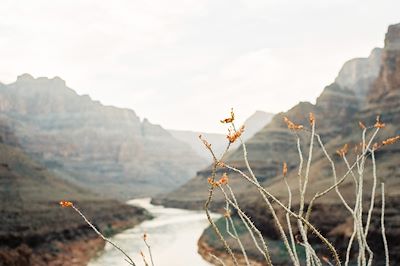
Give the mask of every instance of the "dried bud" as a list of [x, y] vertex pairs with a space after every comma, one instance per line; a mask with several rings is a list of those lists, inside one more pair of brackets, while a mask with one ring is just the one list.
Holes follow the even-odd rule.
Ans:
[[400, 141], [400, 135], [398, 135], [398, 136], [386, 139], [387, 140], [382, 141], [383, 146], [384, 145], [388, 145], [396, 143], [399, 139]]
[[231, 211], [230, 210], [226, 210], [224, 214], [224, 217], [227, 218], [231, 216]]
[[287, 164], [285, 161], [283, 164], [282, 173], [282, 175], [285, 177], [286, 176], [288, 171]]
[[315, 121], [315, 117], [313, 113], [311, 111], [309, 114], [309, 121], [311, 125], [314, 125]]
[[376, 119], [376, 122], [374, 126], [376, 128], [383, 128], [385, 127], [385, 123], [382, 123], [380, 120], [380, 116], [378, 115]]
[[217, 166], [221, 167], [225, 167], [225, 163], [221, 161], [218, 161]]
[[299, 130], [303, 129], [303, 125], [298, 125], [289, 120], [285, 115], [284, 120], [287, 125], [289, 129], [294, 130]]
[[72, 207], [73, 205], [73, 203], [69, 201], [60, 201], [59, 204], [63, 207]]
[[227, 174], [225, 173], [224, 173], [221, 178], [218, 182], [218, 184], [223, 185], [227, 184], [229, 180], [229, 178]]
[[229, 118], [226, 118], [222, 120], [219, 121], [222, 123], [232, 123], [234, 121], [235, 117], [233, 110], [233, 107], [231, 110], [230, 116], [231, 115]]
[[343, 157], [347, 154], [348, 150], [348, 144], [345, 144], [342, 148], [336, 151], [339, 156]]
[[359, 121], [358, 125], [359, 125], [360, 128], [364, 130], [365, 128], [366, 130], [366, 127], [363, 122]]
[[145, 231], [143, 235], [143, 240], [146, 241], [147, 239], [147, 233]]
[[240, 127], [239, 130], [235, 131], [233, 131], [229, 129], [228, 128], [229, 134], [228, 132], [227, 138], [231, 144], [232, 143], [233, 143], [243, 134], [244, 130], [244, 125]]

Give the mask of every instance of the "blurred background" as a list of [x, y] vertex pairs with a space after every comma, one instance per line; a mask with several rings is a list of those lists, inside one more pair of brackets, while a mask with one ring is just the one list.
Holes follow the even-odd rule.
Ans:
[[[141, 260], [139, 252], [146, 249], [141, 236], [146, 231], [154, 248], [156, 265], [209, 265], [208, 249], [219, 255], [223, 248], [206, 229], [208, 224], [202, 206], [207, 196], [207, 185], [212, 159], [197, 137], [202, 133], [219, 155], [227, 145], [227, 126], [220, 123], [234, 107], [237, 125], [245, 125], [244, 139], [248, 148], [250, 162], [260, 182], [283, 200], [287, 200], [286, 188], [279, 178], [282, 162], [288, 161], [289, 175], [296, 176], [298, 156], [293, 135], [287, 130], [282, 118], [287, 116], [297, 123], [307, 124], [309, 111], [315, 113], [318, 130], [341, 171], [345, 168], [335, 151], [347, 143], [352, 147], [360, 142], [359, 121], [372, 126], [378, 114], [387, 126], [379, 135], [377, 142], [400, 134], [400, 24], [399, 1], [324, 1], [307, 0], [295, 1], [194, 1], [190, 0], [152, 1], [15, 1], [1, 0], [0, 8], [0, 265], [126, 265], [123, 257], [99, 238], [72, 209], [58, 207], [59, 200], [72, 200], [103, 233], [122, 245], [137, 261]], [[398, 165], [400, 147], [398, 143], [377, 151], [379, 179], [387, 184], [387, 232], [393, 263], [399, 262], [400, 198], [400, 169]], [[347, 242], [352, 223], [338, 204], [337, 194], [331, 194], [317, 206], [313, 222], [342, 250]], [[260, 203], [247, 186], [229, 172], [242, 203], [267, 238], [278, 246], [278, 235], [267, 213], [259, 212]], [[332, 177], [328, 163], [322, 159], [322, 151], [317, 150], [311, 171], [313, 183], [309, 196], [331, 185]], [[243, 149], [235, 142], [224, 160], [244, 170]], [[382, 250], [377, 216], [369, 239], [374, 250]], [[222, 209], [222, 196], [217, 194], [212, 208], [217, 221]], [[277, 265], [290, 265], [280, 249], [276, 248]], [[344, 185], [343, 192], [352, 201], [351, 183]], [[372, 177], [366, 174], [366, 189], [372, 188]], [[379, 251], [373, 265], [384, 265]], [[258, 262], [261, 258], [254, 252], [251, 259]], [[333, 220], [320, 219], [334, 214]]]

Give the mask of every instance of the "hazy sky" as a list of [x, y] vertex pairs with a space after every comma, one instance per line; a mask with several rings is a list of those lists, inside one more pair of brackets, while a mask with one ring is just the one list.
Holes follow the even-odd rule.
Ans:
[[225, 130], [217, 121], [228, 114], [230, 107], [234, 107], [238, 116], [244, 119], [258, 109], [273, 112], [285, 111], [299, 101], [314, 101], [324, 87], [333, 81], [343, 63], [350, 58], [367, 56], [373, 47], [383, 47], [383, 39], [388, 25], [400, 22], [400, 1], [342, 0], [240, 0], [115, 0], [111, 1], [53, 0], [16, 1], [0, 0], [0, 82], [11, 83], [22, 73], [29, 73], [34, 76], [61, 77], [80, 94], [87, 94], [105, 104], [133, 108], [141, 118], [146, 117], [166, 128], [185, 129], [220, 132]]

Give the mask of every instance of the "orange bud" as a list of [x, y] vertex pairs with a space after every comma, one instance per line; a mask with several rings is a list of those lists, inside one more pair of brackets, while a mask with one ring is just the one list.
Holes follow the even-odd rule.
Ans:
[[224, 185], [228, 183], [229, 179], [228, 175], [225, 173], [224, 173], [221, 178], [218, 182], [220, 184]]
[[235, 117], [233, 110], [233, 107], [231, 110], [230, 116], [231, 114], [231, 117], [223, 119], [224, 120], [220, 120], [221, 123], [232, 123], [234, 121]]
[[303, 129], [303, 125], [298, 124], [300, 125], [294, 123], [288, 119], [289, 118], [285, 116], [284, 119], [284, 120], [287, 125], [289, 129], [294, 130], [299, 130]]
[[309, 120], [311, 125], [313, 125], [315, 122], [315, 117], [313, 113], [311, 111], [309, 114]]
[[73, 205], [73, 203], [69, 201], [61, 201], [58, 203], [62, 206], [60, 207], [72, 207]]
[[231, 214], [230, 210], [226, 210], [224, 214], [224, 217], [227, 218], [231, 216]]
[[231, 144], [232, 143], [233, 143], [243, 134], [244, 130], [244, 125], [242, 125], [239, 129], [238, 131], [233, 131], [229, 129], [228, 130], [229, 134], [228, 132], [227, 138]]
[[386, 139], [387, 140], [382, 141], [383, 146], [384, 145], [388, 145], [393, 144], [399, 140], [400, 140], [400, 135], [398, 135], [398, 136]]
[[385, 123], [382, 123], [380, 120], [380, 116], [378, 115], [376, 119], [376, 122], [374, 126], [376, 128], [383, 128], [385, 127]]
[[217, 164], [217, 166], [221, 167], [225, 167], [225, 163], [221, 161], [220, 160]]
[[282, 173], [284, 177], [286, 176], [288, 171], [287, 164], [288, 163], [284, 162], [283, 165]]
[[348, 150], [348, 144], [345, 144], [342, 148], [336, 151], [339, 156], [343, 157], [347, 154]]

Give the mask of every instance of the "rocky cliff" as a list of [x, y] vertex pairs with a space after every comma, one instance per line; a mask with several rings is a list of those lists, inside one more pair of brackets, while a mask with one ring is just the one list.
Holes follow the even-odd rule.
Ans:
[[368, 92], [368, 90], [373, 82], [378, 77], [381, 65], [382, 57], [382, 48], [374, 48], [368, 58], [358, 58], [352, 59], [346, 62], [341, 69], [336, 79], [335, 78], [335, 83], [342, 87], [354, 91], [357, 96], [364, 98]]
[[[399, 106], [400, 78], [400, 24], [390, 26], [385, 41], [384, 50], [375, 49], [369, 58], [351, 60], [344, 66], [335, 82], [325, 88], [314, 105], [309, 103], [300, 103], [285, 113], [277, 114], [267, 126], [246, 142], [250, 163], [258, 179], [275, 195], [286, 202], [287, 198], [287, 188], [279, 177], [283, 160], [288, 162], [289, 174], [289, 183], [292, 189], [295, 209], [298, 202], [298, 181], [296, 175], [299, 160], [296, 148], [295, 138], [283, 121], [283, 117], [287, 116], [296, 123], [308, 125], [308, 112], [314, 112], [316, 119], [317, 129], [323, 140], [329, 153], [336, 161], [339, 176], [346, 169], [334, 152], [346, 143], [353, 145], [359, 143], [361, 131], [357, 124], [360, 120], [369, 125], [374, 123], [378, 114], [388, 124], [377, 140], [400, 134], [400, 111]], [[387, 224], [389, 228], [387, 234], [393, 262], [399, 263], [400, 246], [397, 240], [400, 234], [400, 212], [396, 206], [400, 199], [400, 170], [399, 166], [400, 144], [398, 143], [377, 152], [379, 179], [386, 182], [388, 207]], [[329, 193], [319, 201], [311, 220], [342, 252], [348, 240], [348, 231], [352, 229], [345, 212], [338, 204], [339, 197], [334, 193]], [[239, 177], [228, 171], [231, 177], [229, 181], [247, 213], [270, 241], [275, 241], [278, 236], [271, 215], [253, 190], [243, 182], [239, 184]], [[201, 208], [207, 196], [207, 177], [211, 174], [209, 169], [204, 169], [186, 184], [167, 197], [164, 202], [173, 205], [191, 208]], [[321, 149], [316, 144], [310, 174], [310, 184], [305, 201], [310, 201], [312, 195], [332, 185], [332, 174], [329, 163], [324, 157]], [[376, 254], [374, 265], [380, 265], [382, 261], [382, 244], [378, 219], [374, 220], [369, 239]], [[225, 161], [246, 172], [243, 158], [243, 150], [239, 148], [227, 156]], [[349, 199], [354, 192], [349, 179], [341, 187], [342, 194]], [[307, 156], [308, 134], [300, 134], [303, 142], [303, 157]], [[213, 208], [217, 209], [222, 207], [222, 197], [217, 192]], [[364, 180], [367, 191], [371, 188], [372, 178], [368, 174]], [[288, 262], [278, 262], [277, 265], [287, 265]], [[214, 242], [205, 240], [208, 246]], [[375, 71], [378, 63], [380, 64], [379, 71]], [[375, 215], [379, 214], [379, 210], [375, 210]], [[283, 218], [283, 213], [277, 214]], [[219, 173], [227, 170], [219, 170]], [[217, 250], [219, 244], [215, 244]], [[369, 173], [373, 170], [368, 168]], [[376, 58], [380, 54], [381, 58]]]
[[204, 165], [204, 161], [187, 145], [173, 138], [170, 133], [159, 126], [151, 124], [147, 119], [141, 121], [134, 111], [127, 109], [105, 106], [86, 95], [81, 96], [66, 86], [65, 81], [57, 77], [50, 79], [42, 77], [34, 78], [27, 73], [18, 77], [17, 81], [8, 85], [0, 85], [0, 110], [2, 119], [7, 120], [10, 126], [20, 141], [20, 146], [30, 155], [54, 171], [64, 179], [84, 187], [92, 189], [109, 197], [130, 198], [143, 195], [149, 196], [175, 188], [186, 181], [198, 168]]
[[[58, 178], [42, 164], [34, 161], [17, 145], [18, 139], [13, 135], [8, 126], [1, 120], [0, 125], [0, 253], [0, 266], [20, 266], [71, 265], [84, 266], [96, 251], [103, 247], [104, 243], [83, 220], [79, 215], [69, 208], [61, 208], [58, 203], [61, 200], [72, 200], [102, 232], [108, 235], [138, 223], [150, 216], [142, 209], [126, 205], [114, 200], [104, 199], [85, 189], [78, 187]], [[14, 144], [10, 144], [13, 140]]]

